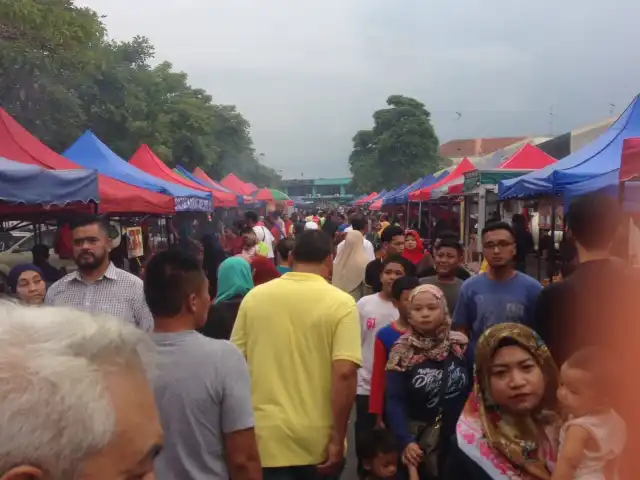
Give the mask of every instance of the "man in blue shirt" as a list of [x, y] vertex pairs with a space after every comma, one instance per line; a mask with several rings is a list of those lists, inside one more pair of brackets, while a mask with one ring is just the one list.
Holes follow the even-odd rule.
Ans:
[[461, 289], [453, 319], [454, 326], [463, 330], [468, 334], [470, 341], [468, 352], [469, 359], [473, 358], [476, 343], [483, 332], [492, 325], [509, 322], [524, 324], [535, 330], [534, 319], [536, 301], [542, 287], [538, 281], [514, 269], [513, 259], [516, 252], [515, 235], [510, 225], [503, 222], [494, 222], [487, 225], [482, 232], [483, 252], [489, 266], [489, 270], [464, 282]]

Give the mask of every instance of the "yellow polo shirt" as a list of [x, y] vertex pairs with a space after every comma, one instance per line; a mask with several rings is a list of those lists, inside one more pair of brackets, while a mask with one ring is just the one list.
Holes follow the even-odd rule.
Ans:
[[281, 277], [254, 288], [245, 297], [239, 310], [230, 340], [245, 354], [250, 370], [255, 426], [262, 465], [268, 467], [300, 466], [317, 464], [322, 461], [332, 426], [331, 394], [332, 360], [349, 360], [361, 366], [360, 323], [354, 300], [351, 296], [335, 287], [318, 275], [290, 272]]

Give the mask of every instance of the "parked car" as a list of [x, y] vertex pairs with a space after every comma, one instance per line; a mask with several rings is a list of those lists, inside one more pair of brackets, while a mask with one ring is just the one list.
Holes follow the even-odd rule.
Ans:
[[[24, 263], [31, 263], [33, 260], [31, 251], [35, 243], [35, 236], [33, 232], [25, 231], [0, 232], [0, 281], [6, 282], [7, 277], [9, 272], [13, 266]], [[48, 230], [43, 230], [41, 234], [41, 243], [48, 245], [51, 249], [50, 254], [50, 264], [59, 269], [63, 267], [69, 271], [77, 269], [72, 259], [60, 259], [57, 254], [53, 251], [53, 245], [56, 233], [55, 229]]]

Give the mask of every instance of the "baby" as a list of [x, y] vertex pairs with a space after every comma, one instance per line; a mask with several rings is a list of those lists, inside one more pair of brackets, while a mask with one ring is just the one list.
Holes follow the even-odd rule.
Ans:
[[558, 460], [551, 480], [611, 480], [617, 478], [616, 460], [623, 450], [626, 438], [626, 430], [624, 420], [608, 405], [607, 392], [607, 377], [606, 360], [601, 351], [595, 348], [586, 348], [577, 352], [565, 362], [560, 371], [560, 385], [556, 393], [566, 421], [560, 430], [560, 446]]

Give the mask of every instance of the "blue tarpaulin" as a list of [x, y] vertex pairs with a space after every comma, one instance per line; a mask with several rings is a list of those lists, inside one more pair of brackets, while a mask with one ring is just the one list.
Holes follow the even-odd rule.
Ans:
[[512, 179], [502, 181], [499, 185], [499, 193], [501, 199], [554, 194], [563, 194], [568, 187], [593, 179], [597, 183], [602, 180], [595, 180], [611, 172], [617, 172], [620, 167], [623, 140], [632, 137], [640, 137], [640, 97], [638, 95], [611, 127], [598, 138], [574, 153], [543, 169]]
[[16, 204], [52, 206], [50, 205], [63, 206], [70, 203], [83, 202], [81, 203], [95, 202], [99, 201], [98, 186], [98, 175], [96, 171], [79, 169], [71, 170], [49, 170], [33, 165], [29, 165], [8, 160], [0, 157], [0, 201]]
[[212, 211], [212, 199], [210, 193], [198, 191], [157, 178], [131, 165], [113, 152], [90, 131], [87, 131], [70, 147], [62, 155], [83, 167], [96, 170], [102, 174], [128, 184], [159, 193], [169, 195], [175, 198], [176, 211]]

